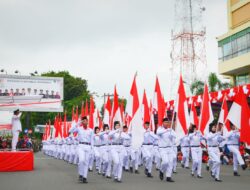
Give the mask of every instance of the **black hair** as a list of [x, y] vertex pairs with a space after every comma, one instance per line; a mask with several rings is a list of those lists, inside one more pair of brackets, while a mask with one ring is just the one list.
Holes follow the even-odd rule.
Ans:
[[109, 125], [108, 124], [104, 124], [103, 127], [104, 132], [105, 131], [107, 127], [109, 130]]
[[98, 128], [99, 130], [99, 127], [95, 127], [94, 130], [95, 135]]
[[124, 124], [123, 129], [127, 129], [128, 128], [126, 124], [125, 126]]
[[19, 109], [18, 109], [13, 112], [15, 115], [19, 112]]
[[148, 125], [151, 123], [149, 121], [144, 121], [146, 122], [143, 124]]
[[162, 122], [169, 121], [170, 121], [169, 118], [165, 117], [166, 118], [163, 118]]
[[213, 123], [212, 121], [209, 125], [209, 132], [213, 132], [212, 129], [215, 125], [214, 121]]
[[85, 116], [84, 116], [80, 119], [83, 120], [87, 120], [89, 119]]

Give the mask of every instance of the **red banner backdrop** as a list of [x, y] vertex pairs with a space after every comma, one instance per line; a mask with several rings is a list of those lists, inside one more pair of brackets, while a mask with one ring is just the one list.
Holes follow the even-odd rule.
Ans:
[[3, 151], [1, 152], [0, 153], [0, 172], [6, 172], [25, 171], [32, 171], [34, 168], [34, 156], [32, 151], [21, 151], [13, 152]]

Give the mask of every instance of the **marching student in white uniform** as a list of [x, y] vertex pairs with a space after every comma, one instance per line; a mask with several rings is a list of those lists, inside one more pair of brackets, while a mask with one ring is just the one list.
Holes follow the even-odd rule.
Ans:
[[101, 149], [102, 144], [99, 133], [100, 131], [101, 130], [97, 127], [95, 127], [94, 132], [95, 133], [94, 136], [94, 149], [93, 147], [95, 162], [96, 169], [99, 175], [100, 173], [101, 175]]
[[75, 123], [71, 124], [73, 125], [71, 129], [69, 131], [70, 133], [74, 133], [74, 132], [78, 133], [78, 137], [79, 141], [78, 149], [79, 161], [78, 166], [79, 180], [83, 182], [83, 183], [87, 183], [87, 178], [88, 172], [91, 147], [93, 146], [93, 130], [89, 128], [88, 127], [88, 121], [87, 117], [82, 117], [82, 121]]
[[186, 167], [184, 168], [189, 169], [189, 164], [190, 150], [190, 146], [189, 135], [187, 134], [181, 138], [180, 141], [181, 150], [182, 154], [182, 158], [181, 165], [183, 168]]
[[108, 177], [106, 178], [111, 178], [111, 174], [112, 158], [110, 152], [110, 141], [108, 135], [110, 131], [109, 130], [109, 126], [106, 124], [104, 124], [103, 127], [103, 131], [99, 133], [101, 141], [102, 146], [101, 151], [102, 169], [102, 175]]
[[242, 165], [241, 166], [244, 171], [247, 167], [239, 151], [239, 146], [240, 140], [239, 142], [240, 137], [240, 133], [237, 129], [235, 125], [230, 122], [231, 130], [226, 136], [227, 142], [227, 146], [230, 152], [232, 152], [233, 156], [233, 166], [234, 176], [240, 176], [238, 172], [238, 165]]
[[15, 110], [13, 114], [11, 124], [12, 122], [12, 151], [16, 151], [16, 147], [18, 142], [19, 134], [22, 130], [22, 126], [20, 120], [20, 118], [22, 114], [19, 110], [18, 108], [17, 110]]
[[121, 182], [123, 165], [124, 153], [125, 152], [124, 147], [122, 144], [122, 141], [125, 140], [130, 139], [130, 137], [128, 134], [124, 133], [120, 127], [120, 123], [119, 121], [115, 121], [114, 124], [114, 130], [109, 133], [109, 137], [111, 141], [111, 152], [113, 163], [113, 171], [114, 181], [117, 182]]
[[161, 168], [159, 174], [160, 179], [163, 180], [164, 176], [164, 172], [166, 176], [166, 181], [170, 182], [174, 182], [173, 178], [172, 180], [173, 164], [174, 157], [175, 151], [174, 153], [173, 147], [175, 143], [176, 135], [175, 131], [171, 128], [171, 123], [169, 119], [168, 118], [164, 118], [163, 121], [162, 126], [158, 128], [156, 134], [158, 135], [159, 139], [158, 143], [159, 147], [159, 150], [162, 162], [161, 164]]
[[146, 176], [149, 177], [153, 177], [151, 173], [152, 172], [153, 158], [153, 144], [156, 139], [158, 139], [157, 135], [156, 135], [151, 131], [150, 130], [150, 126], [149, 122], [145, 122], [144, 126], [145, 128], [144, 137], [142, 146], [142, 150], [143, 160], [145, 160], [145, 171], [144, 171]]
[[219, 176], [220, 176], [220, 163], [221, 165], [220, 154], [219, 145], [224, 139], [221, 134], [221, 132], [216, 132], [216, 126], [214, 123], [210, 123], [209, 126], [209, 132], [206, 136], [207, 142], [207, 146], [209, 157], [209, 158], [211, 161], [211, 166], [212, 164], [211, 171], [211, 175], [214, 179], [215, 177], [215, 181], [220, 182], [222, 181]]
[[[129, 168], [131, 172], [130, 164], [131, 150], [132, 152], [131, 145], [131, 133], [128, 133], [128, 128], [125, 124], [125, 126], [123, 126], [123, 132], [129, 135], [130, 137], [129, 139], [123, 140], [122, 144], [123, 144], [125, 151], [123, 162], [123, 167], [126, 172], [130, 171], [129, 170]], [[132, 170], [133, 172], [133, 167]]]
[[191, 150], [192, 160], [192, 168], [191, 175], [194, 176], [196, 171], [197, 177], [198, 178], [202, 178], [201, 174], [202, 162], [202, 156], [201, 141], [205, 139], [200, 131], [198, 131], [196, 125], [192, 125], [192, 128], [190, 129], [189, 136]]

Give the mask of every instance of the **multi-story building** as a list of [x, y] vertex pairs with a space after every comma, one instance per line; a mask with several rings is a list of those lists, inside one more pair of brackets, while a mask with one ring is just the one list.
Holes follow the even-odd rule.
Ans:
[[231, 79], [231, 82], [235, 85], [240, 85], [250, 83], [250, 0], [228, 0], [228, 5], [227, 9], [228, 15], [228, 32], [217, 38], [218, 42], [219, 58], [219, 74]]

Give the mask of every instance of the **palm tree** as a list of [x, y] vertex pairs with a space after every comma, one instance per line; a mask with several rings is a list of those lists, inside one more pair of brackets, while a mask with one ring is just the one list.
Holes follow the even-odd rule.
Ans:
[[193, 95], [198, 95], [203, 94], [204, 86], [204, 82], [197, 79], [196, 79], [191, 83], [190, 88], [190, 90]]

